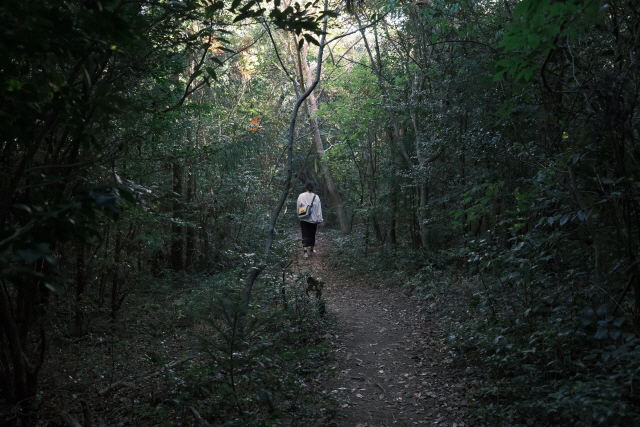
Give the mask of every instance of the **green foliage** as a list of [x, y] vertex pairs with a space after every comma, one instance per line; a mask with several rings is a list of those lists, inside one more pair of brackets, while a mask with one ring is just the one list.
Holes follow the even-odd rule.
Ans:
[[[470, 317], [449, 326], [458, 357], [476, 360], [487, 374], [480, 395], [483, 419], [490, 425], [631, 425], [639, 423], [632, 384], [637, 381], [640, 298], [638, 185], [638, 63], [636, 57], [639, 15], [633, 3], [585, 1], [456, 2], [363, 5], [357, 16], [365, 26], [366, 45], [358, 32], [332, 41], [317, 112], [327, 151], [324, 159], [310, 157], [303, 175], [322, 182], [321, 172], [311, 165], [328, 160], [355, 231], [337, 238], [330, 262], [355, 274], [374, 274], [434, 302], [448, 293], [468, 292]], [[135, 292], [169, 293], [198, 281], [197, 289], [175, 307], [175, 321], [201, 325], [201, 350], [209, 356], [176, 397], [176, 405], [206, 401], [210, 418], [240, 425], [291, 421], [286, 415], [303, 406], [299, 422], [318, 418], [300, 380], [319, 371], [326, 349], [316, 332], [328, 326], [292, 276], [283, 301], [280, 272], [266, 271], [249, 312], [242, 309], [239, 296], [244, 274], [261, 252], [266, 220], [284, 176], [282, 149], [293, 95], [264, 27], [292, 32], [298, 46], [317, 45], [321, 22], [337, 12], [319, 12], [320, 2], [288, 5], [253, 0], [125, 3], [113, 1], [9, 0], [0, 5], [3, 22], [0, 50], [0, 130], [0, 312], [2, 316], [0, 390], [10, 401], [28, 401], [36, 394], [49, 324], [74, 337], [88, 333], [89, 317], [106, 316], [114, 323], [127, 297], [147, 313], [161, 309]], [[301, 168], [310, 142], [299, 119], [293, 169]], [[139, 410], [156, 424], [168, 423], [167, 413], [150, 406]], [[272, 259], [284, 259], [294, 244], [279, 236]], [[453, 281], [443, 267], [460, 268], [467, 278]], [[335, 218], [327, 198], [327, 224]], [[291, 223], [288, 217], [276, 227], [280, 231]], [[63, 323], [57, 312], [72, 313]]]
[[[76, 318], [69, 327], [71, 336], [86, 335], [90, 318], [100, 315], [106, 302], [112, 322], [142, 277], [162, 276], [165, 269], [215, 272], [229, 270], [246, 262], [244, 255], [258, 250], [273, 192], [262, 178], [262, 162], [279, 149], [281, 119], [256, 111], [271, 110], [255, 100], [273, 89], [271, 78], [257, 75], [251, 85], [252, 58], [239, 55], [251, 48], [264, 52], [260, 29], [230, 28], [234, 20], [262, 19], [265, 2], [144, 2], [39, 0], [26, 3], [11, 0], [0, 5], [3, 21], [0, 49], [1, 138], [0, 145], [0, 277], [3, 281], [0, 303], [4, 314], [0, 344], [3, 359], [0, 392], [11, 401], [29, 399], [37, 393], [38, 374], [44, 362], [45, 333], [38, 332], [61, 305]], [[272, 13], [272, 27], [305, 34], [306, 41], [313, 43], [325, 16], [335, 16], [334, 12], [307, 13], [318, 2]], [[260, 129], [251, 128], [254, 116], [263, 115]], [[174, 286], [183, 286], [184, 275], [176, 274]], [[35, 358], [26, 365], [21, 362], [23, 353]], [[97, 300], [99, 308], [84, 303]]]
[[[640, 350], [634, 333], [621, 333], [617, 328], [613, 335], [616, 339], [596, 333], [581, 320], [576, 322], [580, 315], [575, 306], [555, 306], [543, 300], [517, 315], [510, 314], [500, 296], [509, 294], [504, 290], [500, 293], [496, 286], [489, 286], [490, 300], [498, 315], [488, 322], [473, 320], [453, 328], [449, 340], [460, 353], [460, 360], [470, 351], [480, 354], [490, 373], [489, 378], [497, 377], [497, 381], [489, 381], [477, 394], [487, 402], [479, 414], [489, 423], [532, 425], [542, 423], [550, 425], [562, 425], [568, 423], [614, 425], [634, 425], [640, 420], [629, 399], [629, 385], [636, 380], [639, 373], [637, 367]], [[474, 303], [472, 310], [488, 311], [487, 305]], [[597, 322], [612, 323], [601, 308], [603, 317]], [[583, 311], [589, 316], [594, 311], [589, 307]], [[623, 322], [617, 319], [618, 328]], [[488, 297], [486, 292], [480, 299]]]
[[573, 40], [584, 34], [587, 29], [601, 21], [605, 8], [600, 1], [580, 0], [561, 2], [552, 2], [548, 0], [525, 0], [516, 4], [513, 13], [514, 22], [507, 27], [506, 32], [499, 46], [509, 53], [509, 57], [495, 61], [498, 72], [494, 75], [494, 81], [508, 75], [516, 76], [516, 80], [522, 79], [527, 82], [540, 72], [541, 60], [546, 64], [557, 47], [559, 40], [566, 38]]
[[[636, 43], [638, 11], [624, 2], [538, 1], [483, 3], [460, 3], [445, 1], [404, 5], [386, 24], [373, 28], [367, 39], [370, 48], [350, 73], [359, 84], [338, 81], [322, 114], [336, 126], [341, 145], [332, 160], [340, 163], [339, 171], [352, 192], [353, 234], [338, 240], [332, 262], [356, 273], [374, 272], [404, 286], [407, 292], [435, 301], [452, 300], [464, 291], [470, 313], [449, 326], [459, 362], [475, 360], [486, 374], [480, 396], [482, 417], [488, 425], [634, 425], [639, 423], [632, 384], [637, 380], [638, 273], [637, 166], [638, 133], [637, 62], [629, 59]], [[446, 280], [438, 268], [442, 263], [461, 268], [465, 280]], [[380, 146], [381, 159], [375, 164], [372, 180], [367, 149], [373, 138]], [[440, 146], [445, 148], [436, 160], [425, 162]], [[440, 264], [434, 252], [447, 258]], [[392, 238], [397, 246], [385, 244]]]
[[[184, 299], [183, 303], [190, 319], [201, 324], [196, 336], [199, 350], [207, 355], [206, 363], [193, 371], [193, 381], [187, 389], [209, 408], [205, 413], [208, 418], [231, 420], [223, 425], [279, 425], [295, 410], [295, 425], [302, 425], [320, 416], [313, 405], [318, 403], [317, 398], [307, 392], [305, 383], [324, 370], [323, 363], [329, 350], [320, 335], [329, 325], [318, 317], [317, 309], [300, 289], [291, 288], [287, 295], [289, 309], [282, 308], [280, 292], [281, 282], [267, 274], [257, 291], [258, 298], [248, 311], [243, 310], [241, 288], [238, 284], [237, 272], [229, 272], [203, 281], [198, 290]], [[328, 420], [332, 417], [331, 412], [323, 415]]]
[[379, 245], [372, 249], [365, 245], [364, 230], [356, 229], [348, 236], [342, 237], [336, 236], [332, 239], [333, 245], [330, 255], [330, 262], [336, 268], [344, 269], [347, 274], [370, 276], [388, 284], [398, 284], [413, 279], [418, 280], [424, 274], [429, 274], [436, 270], [444, 267], [444, 259], [426, 251], [418, 251], [403, 245]]

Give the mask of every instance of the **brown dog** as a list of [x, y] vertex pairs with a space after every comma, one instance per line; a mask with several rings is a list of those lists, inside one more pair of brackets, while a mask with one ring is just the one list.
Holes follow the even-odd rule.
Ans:
[[322, 295], [322, 289], [325, 284], [325, 282], [319, 280], [311, 276], [310, 275], [307, 279], [307, 283], [306, 292], [307, 296], [311, 296], [308, 294], [312, 291], [315, 291], [317, 300], [318, 299], [320, 299]]

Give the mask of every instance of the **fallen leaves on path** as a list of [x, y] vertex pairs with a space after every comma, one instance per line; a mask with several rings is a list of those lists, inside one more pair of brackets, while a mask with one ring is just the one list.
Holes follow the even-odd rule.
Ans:
[[338, 330], [330, 335], [335, 357], [331, 367], [336, 374], [322, 377], [321, 393], [334, 393], [344, 399], [342, 406], [344, 419], [338, 421], [337, 426], [398, 426], [431, 425], [458, 427], [470, 426], [474, 424], [467, 410], [470, 405], [467, 400], [468, 384], [472, 379], [463, 371], [452, 367], [453, 358], [441, 341], [444, 332], [432, 321], [426, 321], [424, 316], [429, 310], [421, 307], [419, 302], [395, 290], [377, 288], [365, 278], [346, 277], [328, 267], [329, 242], [322, 237], [317, 244], [318, 255], [309, 259], [299, 258], [298, 268], [323, 278], [326, 283], [327, 312], [337, 318]]

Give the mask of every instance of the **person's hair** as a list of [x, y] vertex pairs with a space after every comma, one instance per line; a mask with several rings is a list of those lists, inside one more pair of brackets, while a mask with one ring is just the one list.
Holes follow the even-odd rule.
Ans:
[[312, 192], [314, 191], [315, 185], [313, 181], [311, 180], [307, 180], [305, 185], [305, 189]]

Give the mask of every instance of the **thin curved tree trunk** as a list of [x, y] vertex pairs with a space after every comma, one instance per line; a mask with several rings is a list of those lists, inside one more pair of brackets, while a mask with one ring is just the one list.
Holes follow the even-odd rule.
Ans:
[[[253, 286], [257, 278], [266, 267], [268, 258], [275, 235], [275, 226], [280, 213], [288, 197], [291, 186], [292, 175], [293, 145], [295, 125], [299, 109], [302, 104], [316, 87], [320, 79], [321, 69], [326, 37], [327, 21], [326, 15], [323, 22], [323, 34], [321, 38], [318, 56], [318, 63], [315, 78], [310, 86], [300, 95], [295, 80], [291, 79], [295, 89], [297, 97], [292, 113], [289, 128], [287, 140], [287, 163], [285, 184], [282, 190], [280, 198], [273, 210], [270, 218], [264, 252], [263, 259], [258, 265], [254, 265], [246, 281], [243, 296], [243, 307], [247, 310], [250, 300]], [[276, 50], [276, 54], [282, 66], [286, 69], [282, 63], [275, 42], [272, 37], [270, 31], [265, 22], [265, 26], [273, 43]], [[328, 9], [328, 0], [325, 0], [324, 7], [325, 13]]]

